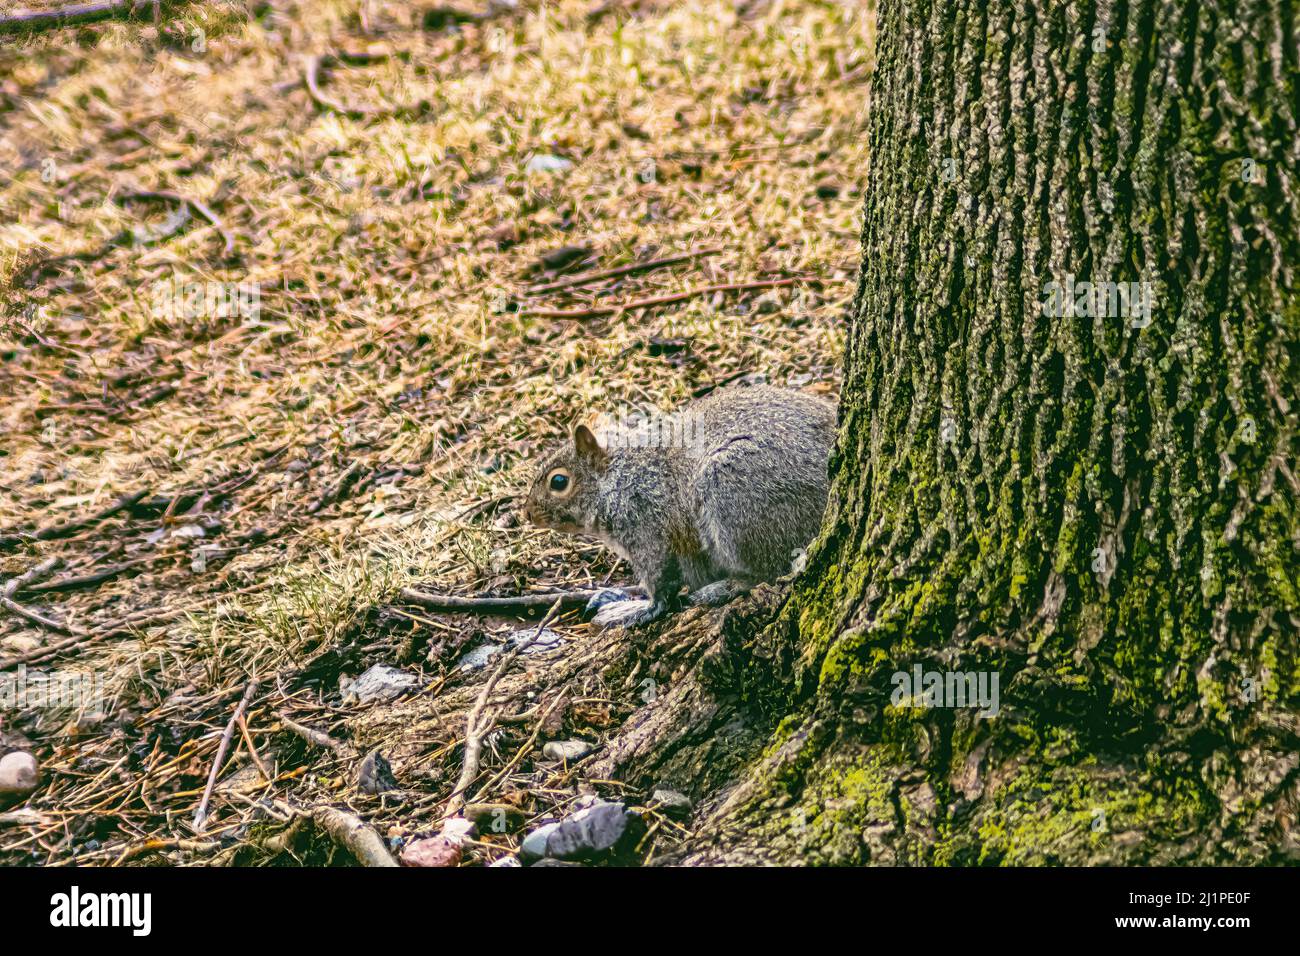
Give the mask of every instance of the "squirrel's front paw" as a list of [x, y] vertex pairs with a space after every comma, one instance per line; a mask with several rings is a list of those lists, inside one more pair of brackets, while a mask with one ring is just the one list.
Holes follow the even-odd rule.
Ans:
[[662, 616], [665, 609], [663, 605], [647, 600], [629, 600], [606, 605], [599, 610], [590, 622], [599, 629], [618, 628], [616, 627], [632, 628], [645, 624]]

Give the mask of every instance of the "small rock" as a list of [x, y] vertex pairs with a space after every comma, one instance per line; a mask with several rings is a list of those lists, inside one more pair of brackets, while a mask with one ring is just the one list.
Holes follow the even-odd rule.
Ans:
[[550, 837], [558, 828], [560, 824], [557, 822], [544, 825], [529, 833], [522, 842], [519, 853], [521, 859], [537, 859], [546, 856]]
[[573, 164], [570, 160], [550, 154], [539, 154], [531, 157], [526, 165], [526, 172], [530, 174], [563, 172], [572, 168]]
[[525, 655], [540, 653], [558, 648], [565, 643], [562, 635], [548, 628], [543, 630], [538, 634], [535, 628], [512, 631], [506, 638], [507, 643], [511, 648], [516, 647], [532, 638], [535, 632], [538, 636], [521, 652]]
[[458, 665], [458, 670], [470, 671], [479, 669], [485, 666], [504, 648], [502, 644], [485, 644], [466, 653], [461, 659]]
[[661, 788], [654, 791], [651, 798], [652, 802], [658, 805], [658, 809], [667, 816], [674, 817], [688, 817], [693, 809], [692, 801], [686, 795], [674, 790]]
[[516, 857], [512, 856], [505, 856], [488, 865], [491, 867], [502, 867], [506, 868], [515, 867], [521, 867], [522, 865]]
[[592, 860], [604, 856], [615, 856], [633, 846], [644, 831], [644, 822], [639, 815], [631, 812], [621, 803], [601, 801], [555, 824], [549, 824], [528, 835], [520, 849], [520, 859]]
[[400, 857], [401, 864], [408, 867], [441, 868], [458, 866], [462, 857], [462, 850], [459, 843], [453, 842], [442, 836], [435, 836], [414, 841], [404, 848]]
[[399, 697], [418, 686], [420, 679], [415, 675], [384, 664], [378, 664], [373, 666], [353, 681], [341, 680], [341, 690], [345, 700], [354, 699], [361, 704], [377, 700], [389, 700]]
[[377, 749], [368, 754], [362, 761], [357, 770], [357, 786], [363, 793], [376, 794], [398, 789], [398, 783], [392, 771], [391, 766]]
[[491, 833], [503, 833], [516, 831], [525, 822], [525, 815], [519, 808], [503, 803], [477, 803], [466, 805], [462, 811], [465, 818], [476, 824], [480, 832]]
[[543, 756], [548, 759], [572, 762], [582, 759], [594, 749], [592, 744], [578, 740], [570, 740], [566, 741], [552, 741], [543, 746]]
[[22, 751], [14, 751], [0, 758], [0, 795], [22, 797], [26, 797], [35, 790], [39, 782], [39, 765], [32, 755]]

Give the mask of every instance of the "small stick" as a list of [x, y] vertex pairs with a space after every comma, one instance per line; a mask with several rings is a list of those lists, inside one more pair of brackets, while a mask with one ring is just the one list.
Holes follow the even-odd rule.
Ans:
[[743, 368], [719, 380], [696, 388], [693, 392], [693, 397], [698, 398], [741, 378], [750, 373]]
[[562, 610], [585, 606], [600, 591], [593, 589], [580, 589], [568, 591], [506, 597], [468, 597], [426, 593], [404, 587], [400, 592], [400, 597], [406, 601], [434, 611], [491, 614], [525, 611], [542, 607], [550, 607], [558, 601]]
[[237, 719], [242, 738], [256, 767], [265, 781], [270, 782], [274, 781], [274, 775], [268, 771], [262, 761], [252, 738], [244, 715], [240, 714]]
[[333, 807], [323, 806], [308, 812], [309, 816], [337, 843], [350, 851], [357, 860], [367, 867], [395, 867], [400, 866], [388, 850], [383, 840], [375, 830], [356, 816]]
[[66, 5], [44, 10], [19, 10], [12, 14], [0, 18], [0, 34], [34, 31], [108, 19], [124, 14], [136, 14], [152, 5], [146, 0], [107, 0], [107, 2], [98, 2]]
[[291, 815], [286, 828], [278, 833], [258, 842], [262, 849], [274, 856], [287, 851], [292, 845], [307, 819], [305, 815]]
[[281, 712], [278, 717], [285, 729], [289, 730], [310, 744], [342, 753], [349, 749], [347, 744], [332, 737], [325, 733], [294, 721]]
[[257, 689], [258, 681], [255, 679], [250, 682], [225, 729], [200, 803], [195, 813], [192, 827], [196, 833], [202, 833], [206, 824], [208, 806], [222, 765], [238, 722], [243, 715]]
[[85, 518], [77, 519], [61, 524], [48, 526], [29, 534], [19, 533], [0, 536], [0, 550], [5, 550], [25, 541], [45, 541], [67, 537], [78, 531], [111, 517], [124, 510], [132, 507], [145, 497], [146, 491], [142, 490], [124, 497], [108, 507]]
[[231, 796], [253, 806], [259, 807], [271, 817], [290, 823], [287, 831], [260, 844], [266, 849], [276, 852], [283, 852], [291, 842], [303, 820], [310, 820], [323, 829], [335, 842], [351, 852], [356, 859], [364, 865], [378, 867], [395, 867], [399, 865], [389, 852], [383, 840], [375, 830], [354, 814], [327, 805], [310, 809], [301, 808], [273, 798], [268, 801], [255, 801], [242, 794], [232, 792]]
[[59, 557], [52, 557], [23, 573], [7, 581], [0, 592], [5, 598], [11, 598], [21, 590], [41, 582], [50, 577], [63, 563]]
[[531, 287], [525, 290], [527, 294], [535, 295], [586, 284], [609, 278], [651, 271], [683, 262], [718, 254], [722, 251], [721, 247], [711, 247], [672, 256], [635, 263], [604, 271], [586, 273], [566, 279]]
[[43, 661], [54, 656], [64, 650], [90, 643], [104, 635], [100, 634], [85, 634], [77, 633], [63, 640], [6, 658], [0, 660], [0, 672], [4, 672], [18, 665]]
[[95, 586], [111, 579], [135, 567], [152, 563], [164, 557], [170, 557], [175, 555], [150, 555], [145, 557], [132, 559], [88, 574], [72, 576], [42, 583], [29, 583], [19, 589], [31, 593], [44, 593], [75, 590]]
[[442, 814], [444, 819], [454, 816], [466, 804], [465, 793], [478, 775], [482, 738], [496, 722], [493, 716], [484, 719], [483, 715], [490, 695], [496, 684], [516, 658], [538, 638], [547, 625], [561, 611], [562, 599], [557, 599], [539, 623], [532, 635], [508, 652], [484, 685], [468, 717], [464, 761], [461, 773]]
[[148, 612], [138, 615], [133, 615], [86, 632], [76, 631], [68, 638], [0, 660], [0, 673], [20, 664], [39, 662], [60, 654], [65, 651], [76, 650], [95, 642], [129, 633], [133, 629], [141, 629], [172, 621], [189, 613], [196, 608], [185, 608], [156, 614]]
[[89, 636], [89, 632], [64, 624], [43, 616], [19, 604], [8, 597], [0, 595], [0, 606], [17, 616], [60, 634], [69, 635], [79, 639]]
[[126, 861], [151, 852], [159, 852], [173, 850], [199, 853], [212, 851], [220, 848], [222, 844], [218, 841], [198, 841], [183, 839], [165, 839], [155, 838], [136, 845], [126, 847], [116, 858], [111, 865], [118, 866]]
[[45, 817], [39, 812], [23, 809], [0, 813], [0, 829], [11, 826], [39, 826], [47, 822]]
[[531, 735], [506, 765], [491, 778], [479, 790], [472, 802], [482, 802], [492, 788], [507, 777], [513, 769], [533, 747], [547, 721], [551, 716], [567, 698], [567, 687], [559, 693], [555, 699], [538, 720]]
[[638, 309], [677, 303], [704, 295], [789, 286], [803, 282], [815, 282], [810, 279], [799, 277], [774, 280], [766, 280], [705, 286], [679, 293], [631, 301], [613, 306], [598, 306], [579, 310], [537, 309], [525, 308], [520, 312], [534, 317], [579, 320], [619, 314]]

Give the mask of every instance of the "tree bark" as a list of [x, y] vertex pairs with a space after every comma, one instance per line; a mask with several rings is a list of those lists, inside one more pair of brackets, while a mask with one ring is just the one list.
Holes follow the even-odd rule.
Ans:
[[[1300, 539], [1296, 430], [1300, 319], [1294, 284], [1300, 229], [1300, 145], [1296, 125], [1300, 50], [1293, 9], [1285, 0], [888, 3], [880, 4], [861, 280], [851, 311], [831, 505], [807, 567], [766, 628], [729, 628], [693, 675], [713, 703], [683, 703], [658, 743], [622, 765], [649, 774], [719, 721], [718, 702], [759, 738], [725, 786], [714, 787], [700, 834], [676, 857], [680, 863], [987, 864], [1267, 863], [1300, 860], [1300, 660]], [[912, 668], [998, 677], [997, 715], [961, 706], [916, 707], [894, 692]]]

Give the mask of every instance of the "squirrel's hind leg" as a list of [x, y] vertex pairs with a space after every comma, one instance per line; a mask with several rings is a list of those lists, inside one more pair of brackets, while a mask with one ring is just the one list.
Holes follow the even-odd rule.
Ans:
[[664, 616], [670, 610], [666, 601], [631, 600], [609, 604], [600, 609], [590, 621], [598, 629], [623, 628], [633, 628], [649, 623]]
[[651, 599], [619, 602], [606, 605], [592, 618], [592, 624], [601, 629], [616, 627], [635, 628], [652, 622], [681, 607], [680, 591], [682, 584], [680, 564], [676, 556], [669, 554], [657, 563], [651, 563], [641, 571], [642, 582]]

